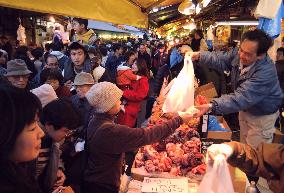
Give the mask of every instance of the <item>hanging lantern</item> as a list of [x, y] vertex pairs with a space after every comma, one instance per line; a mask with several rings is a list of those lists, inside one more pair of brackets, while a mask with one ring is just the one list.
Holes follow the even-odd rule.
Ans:
[[191, 15], [195, 13], [195, 6], [191, 0], [185, 0], [179, 5], [178, 10], [179, 12], [185, 15]]

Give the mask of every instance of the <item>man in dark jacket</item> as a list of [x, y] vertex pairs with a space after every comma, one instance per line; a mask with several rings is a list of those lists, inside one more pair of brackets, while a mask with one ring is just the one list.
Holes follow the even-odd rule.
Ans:
[[146, 49], [146, 45], [142, 44], [141, 44], [139, 48], [138, 57], [139, 58], [143, 58], [146, 62], [147, 66], [150, 71], [151, 68], [151, 58], [149, 54], [148, 54]]
[[113, 54], [109, 55], [105, 64], [105, 67], [109, 72], [113, 83], [116, 83], [117, 72], [117, 68], [120, 64], [121, 62], [121, 58], [120, 58], [123, 52], [123, 48], [122, 45], [118, 44], [114, 44], [112, 47], [113, 51]]
[[89, 103], [85, 97], [85, 95], [95, 83], [93, 78], [91, 74], [83, 72], [82, 72], [75, 76], [74, 85], [76, 88], [76, 90], [77, 94], [71, 97], [72, 104], [75, 109], [79, 112], [83, 121], [84, 127], [86, 128], [89, 122], [93, 108], [91, 107]]
[[172, 77], [169, 65], [168, 64], [164, 64], [164, 65], [160, 67], [158, 71], [156, 76], [155, 76], [153, 88], [154, 94], [155, 97], [159, 96], [165, 77], [166, 79], [167, 77], [169, 83], [172, 79]]
[[214, 114], [227, 114], [237, 112], [239, 112], [240, 136], [241, 142], [249, 145], [255, 148], [261, 143], [271, 143], [273, 139], [273, 135], [275, 131], [275, 123], [279, 114], [278, 110], [283, 100], [283, 94], [280, 87], [275, 66], [267, 54], [268, 49], [272, 46], [272, 39], [263, 31], [256, 29], [252, 31], [249, 31], [243, 34], [239, 51], [234, 50], [228, 53], [212, 52], [195, 52], [191, 54], [193, 60], [199, 60], [199, 64], [203, 64], [214, 69], [231, 72], [231, 80], [233, 93], [227, 95], [223, 95], [220, 97], [212, 100], [210, 104], [205, 104], [197, 107], [200, 111], [197, 116], [200, 116], [209, 111], [210, 111]]
[[69, 59], [63, 52], [64, 46], [62, 42], [63, 41], [57, 41], [52, 44], [51, 45], [51, 50], [52, 50], [50, 54], [56, 56], [58, 60], [58, 64], [61, 71], [64, 69], [64, 65]]
[[86, 51], [83, 45], [82, 45], [77, 42], [73, 42], [69, 47], [70, 57], [71, 60], [69, 60], [64, 64], [64, 68], [63, 72], [64, 78], [65, 81], [67, 86], [71, 87], [73, 82], [76, 75], [77, 74], [81, 72], [85, 72], [89, 73], [92, 71], [92, 67]]
[[8, 38], [5, 36], [1, 36], [0, 39], [0, 48], [6, 51], [8, 55], [8, 60], [11, 60], [12, 56], [12, 53], [13, 49], [11, 43], [10, 43]]
[[273, 138], [273, 134], [275, 129], [274, 125], [279, 113], [278, 109], [282, 102], [283, 98], [283, 94], [280, 87], [275, 66], [267, 54], [267, 51], [272, 44], [272, 40], [265, 32], [256, 29], [256, 30], [246, 32], [243, 36], [238, 54], [235, 51], [227, 53], [213, 52], [214, 53], [204, 52], [192, 53], [192, 60], [199, 60], [199, 64], [205, 64], [209, 67], [229, 71], [231, 72], [231, 81], [234, 92], [227, 95], [223, 95], [219, 98], [214, 99], [211, 104], [207, 104], [197, 107], [200, 111], [199, 115], [200, 115], [210, 110], [214, 113], [219, 114], [226, 114], [235, 112], [239, 112], [239, 118], [241, 133], [241, 141], [250, 145], [255, 148], [262, 142], [271, 143]]
[[277, 73], [280, 85], [280, 88], [281, 86], [283, 92], [284, 88], [284, 48], [282, 47], [277, 49], [277, 53], [276, 64], [275, 63], [276, 67]]
[[43, 129], [46, 133], [46, 136], [42, 140], [42, 142], [39, 156], [36, 162], [36, 176], [44, 192], [48, 193], [53, 191], [57, 187], [62, 186], [65, 180], [65, 176], [63, 172], [64, 167], [62, 162], [60, 158], [61, 154], [60, 144], [67, 138], [71, 136], [81, 124], [79, 116], [77, 112], [72, 106], [71, 102], [66, 99], [57, 99], [59, 100], [54, 100], [46, 105], [43, 109], [40, 119]]
[[166, 52], [166, 48], [164, 44], [160, 44], [157, 46], [157, 50], [153, 56], [152, 67], [152, 69], [151, 69], [154, 75], [155, 77], [157, 73], [159, 68], [162, 66], [163, 66], [167, 63], [168, 57]]
[[87, 139], [88, 163], [85, 172], [84, 180], [85, 182], [85, 193], [118, 193], [120, 184], [120, 178], [124, 152], [130, 151], [146, 144], [150, 144], [168, 136], [172, 133], [184, 122], [188, 122], [191, 116], [186, 113], [184, 113], [163, 124], [155, 126], [151, 128], [131, 128], [127, 126], [116, 124], [114, 123], [114, 119], [120, 110], [120, 100], [123, 93], [118, 87], [111, 83], [107, 82], [102, 82], [94, 85], [86, 95], [86, 97], [90, 104], [94, 107], [95, 111], [94, 117], [91, 121], [87, 129]]
[[34, 88], [34, 84], [29, 81], [29, 77], [32, 72], [29, 70], [28, 69], [26, 64], [24, 60], [20, 59], [16, 59], [14, 60], [10, 60], [7, 64], [7, 73], [5, 74], [4, 75], [13, 86], [24, 89], [29, 90], [33, 89]]
[[[282, 47], [277, 49], [277, 60], [275, 65], [276, 67], [278, 78], [282, 91], [284, 91], [284, 48]], [[280, 126], [284, 127], [284, 99], [280, 108]]]

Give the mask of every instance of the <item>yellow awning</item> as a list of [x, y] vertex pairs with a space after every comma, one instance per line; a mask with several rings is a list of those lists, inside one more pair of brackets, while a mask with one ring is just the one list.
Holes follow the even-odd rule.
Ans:
[[57, 0], [0, 0], [0, 6], [27, 10], [46, 13], [77, 17], [115, 23], [116, 24], [125, 24], [142, 28], [148, 28], [148, 18], [146, 14], [142, 13], [140, 8], [131, 3], [127, 0], [67, 0], [63, 1]]

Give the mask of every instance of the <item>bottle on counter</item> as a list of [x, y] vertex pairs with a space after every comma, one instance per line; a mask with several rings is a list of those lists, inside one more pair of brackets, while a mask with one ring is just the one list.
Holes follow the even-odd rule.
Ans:
[[247, 193], [258, 193], [258, 191], [256, 187], [256, 183], [253, 181], [251, 181], [250, 186], [247, 187], [246, 192]]

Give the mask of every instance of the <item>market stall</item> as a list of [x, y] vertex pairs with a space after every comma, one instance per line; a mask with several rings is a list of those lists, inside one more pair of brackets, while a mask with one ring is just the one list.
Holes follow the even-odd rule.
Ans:
[[[216, 117], [208, 114], [198, 118], [193, 118], [188, 122], [180, 126], [173, 134], [162, 140], [151, 145], [147, 145], [139, 149], [132, 168], [132, 180], [129, 185], [129, 192], [187, 192], [196, 192], [206, 172], [207, 166], [205, 157], [207, 152], [207, 148], [211, 145], [231, 141], [232, 131], [222, 116]], [[165, 82], [153, 108], [151, 117], [148, 119], [147, 127], [151, 127], [155, 125], [163, 123], [175, 116], [175, 114], [167, 111], [169, 107], [166, 108], [169, 96], [178, 82], [185, 70], [183, 69], [179, 76], [168, 84]], [[212, 83], [202, 86], [198, 86], [198, 81], [194, 78], [194, 106], [197, 106], [208, 103], [212, 98], [218, 95]], [[236, 192], [244, 192], [246, 183], [244, 174], [235, 168], [229, 167], [235, 191]], [[175, 98], [177, 103], [179, 99]], [[185, 58], [185, 63], [188, 61]], [[181, 95], [184, 93], [178, 93]]]

